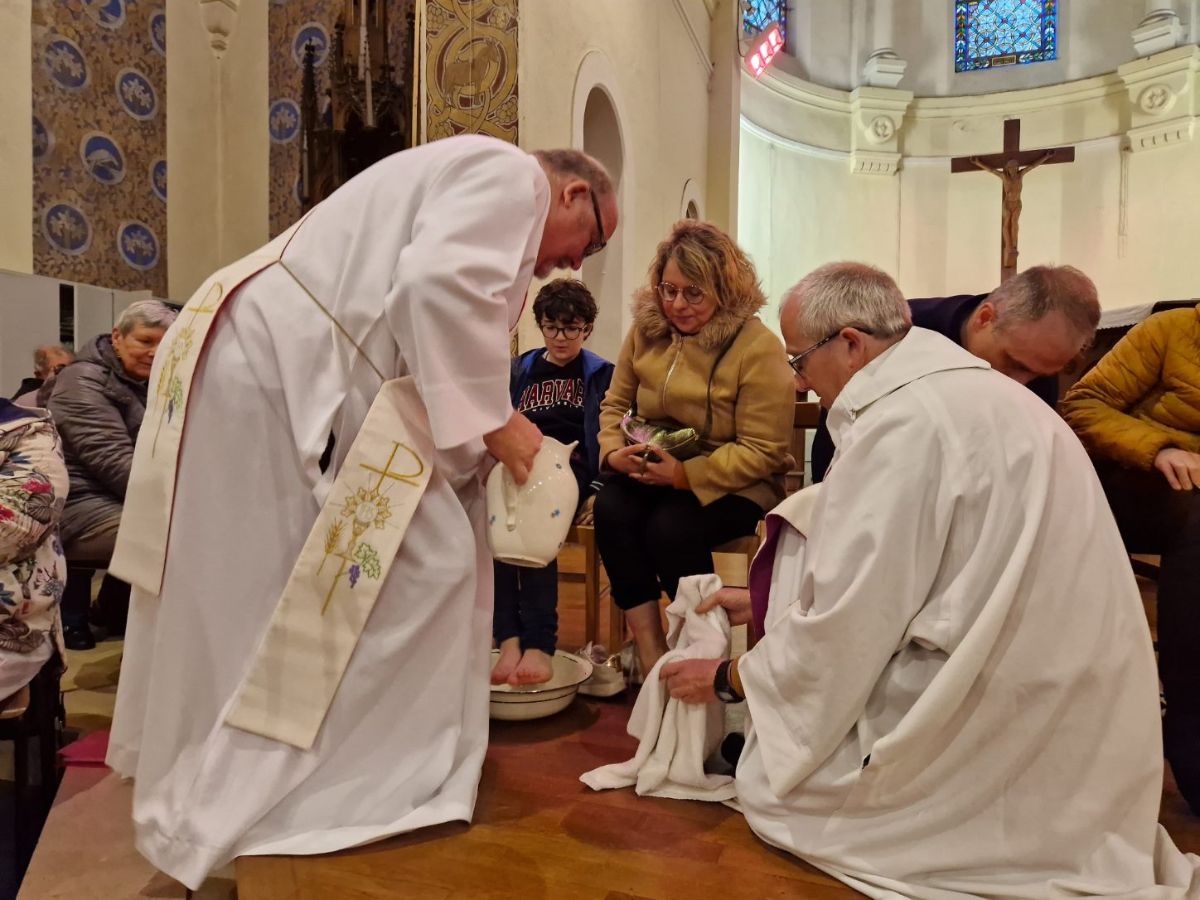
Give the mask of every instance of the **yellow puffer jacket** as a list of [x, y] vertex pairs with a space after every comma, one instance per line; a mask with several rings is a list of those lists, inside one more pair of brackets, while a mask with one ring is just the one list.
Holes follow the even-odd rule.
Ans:
[[1150, 470], [1158, 451], [1172, 447], [1200, 453], [1200, 305], [1192, 309], [1179, 309], [1156, 314], [1134, 327], [1089, 373], [1068, 391], [1060, 406], [1063, 415], [1093, 456], [1111, 459], [1127, 467]]
[[[742, 495], [768, 510], [784, 498], [783, 475], [794, 465], [789, 450], [794, 418], [795, 386], [782, 343], [755, 315], [757, 306], [747, 299], [739, 308], [721, 307], [696, 335], [682, 335], [671, 328], [654, 293], [642, 290], [633, 303], [634, 320], [622, 348], [609, 389], [600, 407], [600, 459], [626, 444], [619, 422], [636, 400], [637, 415], [650, 420], [672, 420], [701, 432], [705, 424], [709, 378], [712, 372], [712, 419], [703, 454], [683, 462], [689, 486], [704, 506], [728, 494]], [[733, 342], [713, 371], [720, 350], [731, 338]]]

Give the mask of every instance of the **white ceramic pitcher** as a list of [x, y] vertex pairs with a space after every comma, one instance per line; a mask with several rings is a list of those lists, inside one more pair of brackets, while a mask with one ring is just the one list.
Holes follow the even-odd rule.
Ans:
[[501, 464], [494, 466], [486, 485], [489, 545], [495, 560], [523, 567], [544, 567], [555, 559], [571, 526], [578, 503], [578, 485], [569, 463], [571, 453], [577, 442], [566, 445], [547, 436], [534, 459], [529, 478], [524, 485], [517, 486], [509, 470]]

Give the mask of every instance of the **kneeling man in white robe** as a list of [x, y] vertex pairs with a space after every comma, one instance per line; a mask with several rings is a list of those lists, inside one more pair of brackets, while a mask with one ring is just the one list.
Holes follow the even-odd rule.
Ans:
[[872, 897], [1183, 898], [1200, 893], [1196, 857], [1182, 855], [1157, 823], [1163, 775], [1155, 662], [1140, 597], [1114, 522], [1087, 456], [1059, 416], [1022, 387], [938, 334], [912, 327], [907, 303], [887, 274], [859, 264], [832, 264], [810, 274], [791, 291], [782, 308], [782, 327], [799, 390], [819, 393], [838, 450], [813, 508], [807, 541], [793, 525], [787, 501], [768, 520], [768, 538], [753, 565], [749, 592], [724, 591], [714, 597], [739, 621], [769, 622], [757, 645], [735, 661], [684, 661], [664, 672], [673, 696], [696, 702], [747, 699], [751, 722], [735, 776], [739, 803], [754, 832]]
[[490, 452], [524, 481], [542, 435], [510, 405], [508, 333], [519, 317], [530, 281], [602, 248], [618, 224], [611, 180], [594, 160], [573, 150], [531, 154], [494, 139], [471, 136], [447, 139], [388, 157], [350, 181], [274, 242], [211, 277], [193, 296], [158, 349], [112, 571], [134, 585], [108, 763], [133, 779], [137, 848], [160, 869], [195, 889], [209, 872], [240, 855], [326, 853], [443, 821], [471, 819], [486, 744], [492, 580], [480, 479]]

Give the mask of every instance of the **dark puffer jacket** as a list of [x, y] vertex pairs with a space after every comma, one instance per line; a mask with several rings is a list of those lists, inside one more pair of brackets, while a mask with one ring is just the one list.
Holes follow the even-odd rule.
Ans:
[[147, 384], [127, 375], [113, 348], [111, 335], [103, 334], [89, 342], [78, 354], [76, 361], [65, 367], [55, 378], [47, 403], [62, 439], [70, 481], [70, 489], [61, 527], [62, 541], [68, 545], [78, 536], [106, 519], [120, 516], [132, 463], [134, 446], [146, 408]]

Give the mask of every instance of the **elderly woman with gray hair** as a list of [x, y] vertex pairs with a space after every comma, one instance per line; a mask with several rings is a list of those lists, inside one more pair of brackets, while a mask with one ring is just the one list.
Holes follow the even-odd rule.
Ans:
[[[79, 349], [76, 361], [63, 369], [56, 378], [46, 402], [62, 438], [70, 481], [70, 490], [62, 519], [61, 536], [70, 571], [62, 608], [64, 640], [69, 649], [88, 649], [95, 644], [88, 622], [90, 570], [106, 567], [112, 555], [132, 463], [134, 446], [146, 407], [148, 380], [158, 344], [177, 313], [156, 299], [134, 302], [122, 312], [111, 334], [101, 334]], [[116, 605], [127, 606], [127, 589]]]

